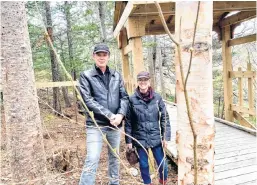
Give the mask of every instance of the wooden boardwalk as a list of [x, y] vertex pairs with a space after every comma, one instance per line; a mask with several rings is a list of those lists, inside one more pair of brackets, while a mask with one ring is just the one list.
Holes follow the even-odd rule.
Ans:
[[[256, 136], [247, 132], [220, 122], [215, 121], [216, 128], [215, 141], [215, 169], [214, 167], [215, 175], [215, 185], [257, 185], [257, 143]], [[176, 163], [177, 156], [177, 152], [175, 140], [176, 135], [177, 119], [176, 121], [177, 110], [176, 106], [166, 103], [167, 107], [170, 117], [171, 122], [172, 138], [168, 145], [167, 150], [168, 156], [172, 158]]]

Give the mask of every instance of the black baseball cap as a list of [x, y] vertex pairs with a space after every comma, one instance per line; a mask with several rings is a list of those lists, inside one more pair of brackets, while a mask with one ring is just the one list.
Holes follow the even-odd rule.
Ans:
[[94, 53], [103, 52], [110, 54], [110, 52], [109, 47], [105, 44], [99, 44], [95, 46], [94, 49], [93, 53], [96, 54]]

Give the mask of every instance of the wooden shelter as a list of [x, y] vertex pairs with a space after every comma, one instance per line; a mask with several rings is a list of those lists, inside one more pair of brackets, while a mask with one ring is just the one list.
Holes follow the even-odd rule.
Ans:
[[[223, 77], [224, 93], [224, 98], [225, 106], [224, 110], [225, 114], [225, 119], [232, 122], [234, 118], [240, 121], [240, 124], [251, 128], [255, 128], [240, 114], [243, 113], [248, 114], [252, 116], [256, 116], [256, 111], [254, 107], [253, 78], [256, 78], [256, 72], [251, 70], [251, 64], [248, 64], [248, 68], [247, 71], [232, 71], [232, 59], [231, 48], [232, 46], [246, 43], [256, 41], [256, 35], [254, 34], [239, 38], [233, 38], [233, 31], [237, 25], [242, 22], [256, 17], [256, 1], [213, 1], [213, 31], [216, 31], [219, 35], [222, 42]], [[123, 63], [122, 68], [124, 77], [128, 91], [131, 92], [135, 85], [135, 74], [144, 68], [142, 42], [141, 37], [147, 35], [151, 35], [166, 34], [162, 24], [156, 7], [153, 1], [119, 1], [115, 3], [114, 23], [113, 28], [114, 32], [114, 36], [118, 41], [118, 45], [121, 50]], [[175, 17], [180, 15], [176, 14], [175, 7], [176, 3], [169, 1], [159, 1], [161, 7], [167, 24], [171, 33], [175, 33]], [[232, 81], [233, 78], [239, 78], [239, 104], [233, 106]], [[242, 84], [242, 79], [244, 78], [248, 80], [248, 95], [249, 107], [243, 107]], [[129, 71], [128, 53], [132, 51], [132, 62], [134, 66], [134, 71]]]

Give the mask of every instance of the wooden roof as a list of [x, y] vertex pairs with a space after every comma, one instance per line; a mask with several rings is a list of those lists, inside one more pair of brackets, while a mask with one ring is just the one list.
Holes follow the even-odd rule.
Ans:
[[[115, 4], [114, 23], [113, 27], [114, 33], [115, 38], [127, 21], [128, 17], [132, 17], [146, 22], [145, 29], [145, 34], [150, 35], [165, 34], [164, 30], [159, 17], [158, 12], [153, 1], [116, 1]], [[221, 27], [256, 17], [256, 1], [213, 1], [213, 28], [216, 32], [218, 28]], [[170, 28], [171, 32], [175, 30], [175, 2], [167, 1], [158, 1], [161, 7], [165, 18], [169, 28]], [[230, 16], [228, 16], [233, 13], [236, 13]]]

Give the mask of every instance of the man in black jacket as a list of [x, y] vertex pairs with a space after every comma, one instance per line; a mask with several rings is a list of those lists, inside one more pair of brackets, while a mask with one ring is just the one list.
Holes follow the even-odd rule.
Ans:
[[94, 118], [98, 125], [101, 128], [102, 134], [96, 126], [91, 117], [86, 113], [87, 117], [86, 121], [87, 149], [87, 154], [84, 167], [80, 179], [80, 185], [91, 185], [95, 184], [95, 178], [103, 142], [103, 134], [114, 150], [108, 148], [109, 164], [108, 175], [109, 173], [109, 184], [114, 185], [119, 185], [119, 162], [113, 151], [115, 151], [117, 155], [119, 154], [120, 136], [120, 131], [109, 128], [112, 127], [121, 127], [121, 123], [127, 112], [128, 104], [128, 95], [125, 89], [122, 77], [118, 72], [109, 68], [107, 64], [110, 56], [110, 52], [108, 46], [104, 44], [100, 44], [95, 46], [93, 53], [93, 58], [95, 62], [94, 67], [81, 73], [79, 82], [81, 95], [88, 109], [94, 113]]

